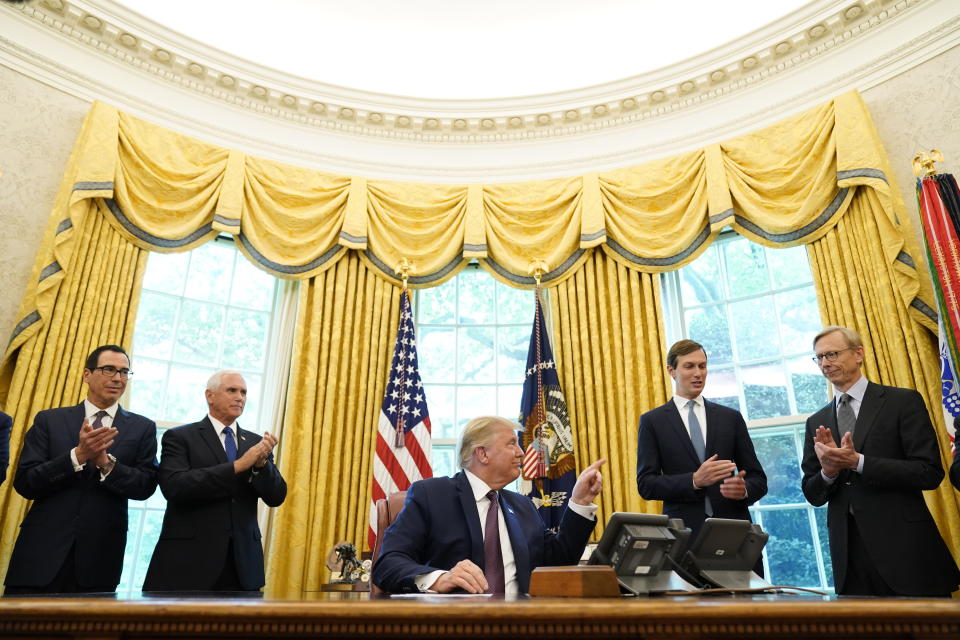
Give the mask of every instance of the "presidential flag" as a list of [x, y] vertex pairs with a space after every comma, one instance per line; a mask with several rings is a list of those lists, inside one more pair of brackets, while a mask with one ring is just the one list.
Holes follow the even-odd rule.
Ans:
[[566, 404], [561, 390], [544, 318], [539, 287], [535, 291], [535, 315], [528, 354], [519, 421], [523, 429], [518, 435], [525, 452], [523, 461], [521, 491], [532, 499], [547, 528], [554, 529], [559, 526], [561, 516], [576, 480], [573, 435]]
[[369, 548], [373, 548], [377, 533], [376, 501], [398, 491], [405, 491], [414, 481], [433, 476], [429, 458], [431, 447], [431, 428], [424, 391], [418, 368], [415, 334], [409, 292], [405, 289], [401, 295], [399, 327], [388, 381], [379, 417], [374, 463], [368, 537]]

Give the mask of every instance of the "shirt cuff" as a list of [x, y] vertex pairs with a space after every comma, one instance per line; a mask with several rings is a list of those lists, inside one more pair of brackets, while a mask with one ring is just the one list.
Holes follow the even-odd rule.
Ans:
[[835, 482], [837, 478], [835, 477], [832, 478], [826, 475], [822, 469], [821, 470], [821, 476], [823, 480], [826, 484], [831, 485]]
[[594, 504], [586, 505], [581, 505], [570, 500], [568, 503], [569, 508], [575, 513], [589, 520], [596, 520], [595, 514], [599, 506]]
[[858, 457], [858, 463], [855, 471], [859, 474], [863, 474], [864, 461], [865, 459], [863, 454], [859, 452]]
[[70, 450], [70, 457], [74, 472], [80, 472], [83, 470], [84, 466], [79, 463], [76, 454], [76, 447]]
[[441, 570], [436, 570], [429, 573], [416, 576], [414, 579], [415, 584], [420, 592], [425, 593], [429, 593], [431, 592], [429, 588], [438, 580], [440, 576], [448, 572]]

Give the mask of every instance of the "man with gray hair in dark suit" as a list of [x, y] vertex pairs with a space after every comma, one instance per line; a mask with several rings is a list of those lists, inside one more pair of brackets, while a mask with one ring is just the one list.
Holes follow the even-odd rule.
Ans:
[[167, 502], [161, 533], [153, 554], [143, 587], [143, 591], [258, 591], [265, 583], [261, 534], [257, 520], [257, 505], [261, 498], [269, 507], [279, 506], [285, 499], [287, 486], [273, 461], [272, 452], [278, 441], [269, 431], [262, 436], [239, 427], [237, 420], [244, 411], [248, 390], [240, 372], [224, 370], [210, 376], [205, 394], [209, 412], [201, 421], [168, 430], [163, 436], [160, 470], [160, 488]]

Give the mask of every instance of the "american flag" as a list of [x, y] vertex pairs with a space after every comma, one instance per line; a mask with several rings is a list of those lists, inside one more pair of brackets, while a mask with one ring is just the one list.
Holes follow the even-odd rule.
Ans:
[[396, 491], [404, 491], [415, 481], [433, 476], [429, 456], [431, 446], [431, 428], [424, 391], [418, 368], [415, 335], [409, 293], [406, 289], [401, 295], [399, 328], [390, 373], [379, 417], [373, 473], [368, 542], [369, 548], [373, 548], [377, 532], [376, 501]]

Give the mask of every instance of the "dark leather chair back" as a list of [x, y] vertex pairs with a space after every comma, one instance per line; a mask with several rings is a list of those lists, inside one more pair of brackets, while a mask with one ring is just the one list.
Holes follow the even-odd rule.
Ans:
[[[376, 501], [375, 505], [377, 517], [377, 533], [371, 555], [372, 566], [376, 562], [381, 550], [383, 536], [387, 528], [395, 521], [403, 507], [407, 491], [399, 491], [391, 494], [386, 498], [382, 498]], [[374, 585], [371, 580], [370, 586], [371, 596], [380, 595], [383, 591]]]

